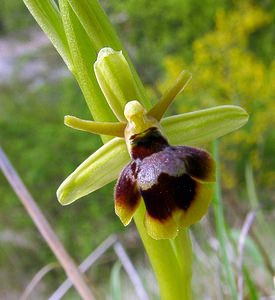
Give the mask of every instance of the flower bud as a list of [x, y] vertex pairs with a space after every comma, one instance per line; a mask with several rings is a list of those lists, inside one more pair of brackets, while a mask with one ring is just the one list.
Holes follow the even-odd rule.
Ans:
[[123, 55], [121, 51], [115, 51], [110, 48], [102, 48], [98, 54], [98, 58], [94, 65], [94, 69], [98, 83], [109, 105], [119, 121], [125, 121], [124, 110], [126, 103], [134, 99], [141, 100], [141, 96], [140, 95], [135, 81], [127, 61]]

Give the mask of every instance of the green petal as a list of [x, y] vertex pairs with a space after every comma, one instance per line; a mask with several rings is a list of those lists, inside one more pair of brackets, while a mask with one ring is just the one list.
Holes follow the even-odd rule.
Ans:
[[63, 205], [67, 205], [84, 196], [98, 189], [116, 179], [124, 166], [129, 162], [129, 156], [124, 139], [118, 138], [114, 138], [99, 149], [88, 158], [68, 177], [65, 180], [57, 190], [57, 195], [59, 202]]
[[80, 119], [76, 117], [68, 115], [64, 117], [64, 124], [69, 127], [79, 130], [85, 131], [88, 132], [95, 134], [108, 135], [119, 137], [124, 137], [124, 132], [126, 125], [126, 123], [118, 122], [98, 122], [87, 120]]
[[178, 94], [182, 92], [187, 84], [188, 84], [192, 77], [191, 73], [187, 71], [183, 70], [178, 77], [173, 86], [168, 89], [161, 98], [148, 113], [148, 115], [152, 116], [158, 120], [159, 121], [162, 117], [169, 106]]
[[227, 105], [225, 106], [219, 106], [212, 108], [193, 112], [174, 116], [165, 118], [161, 120], [161, 125], [163, 126], [164, 132], [168, 138], [169, 142], [173, 145], [199, 145], [218, 138], [231, 132], [243, 126], [248, 121], [248, 115], [246, 111], [240, 107]]

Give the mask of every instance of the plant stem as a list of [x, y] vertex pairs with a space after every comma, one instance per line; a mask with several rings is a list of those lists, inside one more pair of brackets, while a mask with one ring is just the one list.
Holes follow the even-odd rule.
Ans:
[[181, 270], [182, 286], [184, 286], [184, 299], [192, 299], [191, 281], [192, 277], [192, 245], [190, 237], [188, 228], [185, 228], [180, 230], [177, 237], [173, 240], [171, 240], [172, 247], [174, 248], [175, 254], [179, 265]]
[[173, 300], [177, 299], [184, 300], [191, 300], [191, 264], [192, 260], [191, 245], [187, 229], [183, 230], [175, 240], [155, 240], [150, 237], [146, 231], [143, 221], [145, 213], [145, 207], [143, 203], [138, 209], [135, 215], [134, 219], [145, 248], [155, 273], [159, 286], [161, 298], [163, 300]]

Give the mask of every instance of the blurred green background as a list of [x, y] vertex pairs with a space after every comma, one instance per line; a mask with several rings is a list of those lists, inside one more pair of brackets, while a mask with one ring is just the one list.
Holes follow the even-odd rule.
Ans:
[[[275, 6], [273, 0], [256, 1], [172, 0], [156, 0], [150, 4], [144, 0], [101, 0], [102, 4], [129, 52], [151, 99], [156, 101], [183, 68], [193, 73], [193, 80], [171, 108], [169, 113], [179, 113], [224, 104], [241, 105], [250, 113], [250, 121], [245, 127], [221, 140], [222, 184], [226, 221], [233, 246], [238, 237], [246, 215], [256, 206], [258, 212], [245, 253], [245, 262], [258, 298], [273, 295], [272, 280], [274, 273], [275, 196], [272, 190], [275, 180], [275, 144], [274, 140], [275, 100]], [[133, 225], [125, 229], [114, 214], [112, 192], [114, 183], [70, 206], [61, 207], [55, 196], [56, 189], [65, 177], [99, 147], [101, 142], [98, 137], [66, 128], [63, 124], [64, 115], [69, 114], [88, 119], [89, 113], [77, 84], [22, 2], [17, 0], [1, 0], [0, 8], [0, 143], [67, 249], [78, 262], [82, 261], [93, 249], [112, 233], [120, 233], [128, 252], [135, 263], [144, 281], [151, 276], [149, 265]], [[17, 299], [38, 270], [55, 259], [2, 174], [0, 175], [0, 299]], [[208, 216], [199, 224], [192, 227], [194, 250], [194, 284], [195, 299], [230, 299], [228, 287], [223, 286], [223, 270], [217, 254], [217, 241], [211, 208]], [[109, 287], [110, 273], [116, 258], [111, 251], [92, 268], [89, 274], [99, 299], [113, 298]], [[34, 299], [46, 299], [62, 281], [65, 277], [61, 269], [56, 269], [49, 274], [32, 294]], [[228, 252], [233, 265], [236, 259], [235, 251], [229, 247]], [[72, 290], [64, 299], [79, 299]], [[134, 295], [128, 298], [125, 284], [123, 299], [136, 299]], [[152, 298], [157, 294], [154, 284], [150, 291]]]

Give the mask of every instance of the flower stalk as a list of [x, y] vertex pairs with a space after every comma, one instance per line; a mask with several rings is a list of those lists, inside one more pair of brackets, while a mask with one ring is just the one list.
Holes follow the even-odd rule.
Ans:
[[157, 279], [160, 291], [161, 299], [166, 300], [181, 299], [188, 300], [192, 299], [191, 287], [192, 271], [192, 245], [189, 236], [188, 229], [183, 229], [174, 240], [156, 240], [151, 238], [146, 231], [143, 222], [143, 218], [145, 211], [144, 205], [141, 205], [138, 209], [134, 217], [134, 220], [145, 248], [148, 255]]

